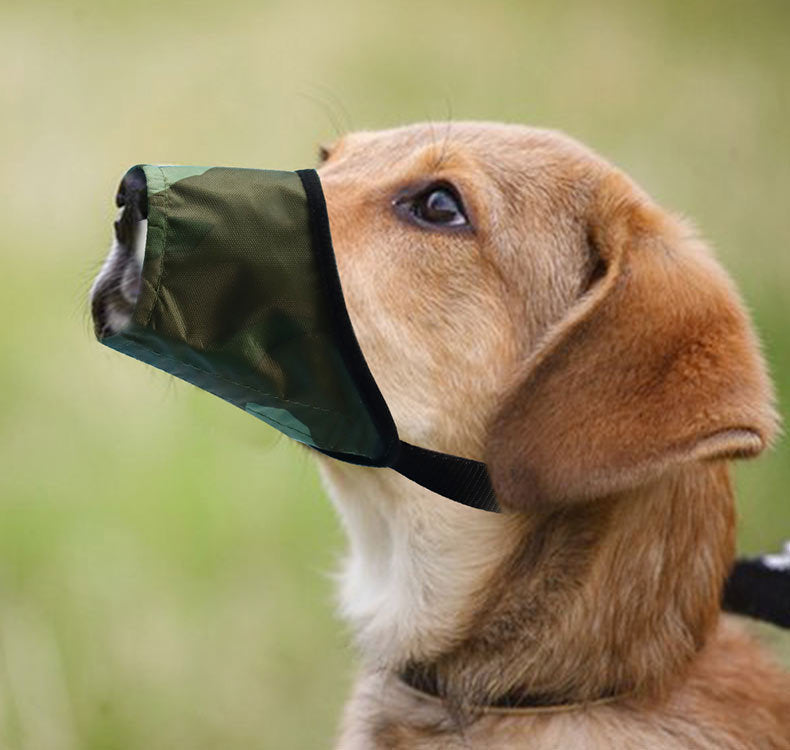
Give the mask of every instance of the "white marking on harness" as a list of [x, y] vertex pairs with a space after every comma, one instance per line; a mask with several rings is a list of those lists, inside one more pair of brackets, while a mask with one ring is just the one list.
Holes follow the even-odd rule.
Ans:
[[782, 552], [777, 554], [769, 555], [765, 555], [761, 557], [763, 564], [767, 567], [773, 570], [784, 571], [790, 571], [790, 540], [784, 544]]

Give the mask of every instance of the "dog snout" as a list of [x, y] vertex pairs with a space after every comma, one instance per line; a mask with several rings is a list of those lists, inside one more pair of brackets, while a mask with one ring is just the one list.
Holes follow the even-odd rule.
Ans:
[[120, 332], [130, 323], [139, 294], [143, 255], [147, 225], [147, 195], [145, 177], [141, 168], [135, 168], [127, 173], [120, 185], [116, 198], [119, 213], [114, 225], [114, 240], [107, 258], [92, 287], [90, 295], [92, 316], [96, 335], [101, 338]]

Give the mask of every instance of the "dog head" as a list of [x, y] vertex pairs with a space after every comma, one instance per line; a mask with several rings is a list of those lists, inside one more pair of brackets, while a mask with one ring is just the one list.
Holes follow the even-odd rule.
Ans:
[[338, 264], [350, 313], [360, 344], [406, 441], [487, 460], [501, 505], [516, 511], [598, 497], [633, 487], [685, 462], [757, 454], [771, 438], [776, 424], [771, 388], [752, 330], [731, 282], [690, 228], [657, 207], [622, 173], [574, 141], [554, 132], [482, 123], [459, 123], [446, 126], [417, 125], [390, 131], [352, 134], [326, 149], [320, 172], [327, 198]]
[[[776, 430], [771, 388], [752, 330], [730, 280], [687, 226], [660, 210], [624, 175], [576, 142], [550, 131], [481, 123], [459, 123], [446, 126], [419, 125], [388, 131], [347, 135], [326, 150], [320, 170], [330, 216], [337, 261], [350, 315], [362, 349], [406, 441], [434, 449], [487, 460], [501, 505], [517, 510], [587, 499], [631, 488], [685, 462], [757, 454]], [[94, 317], [98, 332], [127, 322], [138, 292], [140, 262], [134, 246], [144, 219], [144, 191], [130, 173], [121, 188], [115, 246], [93, 289]]]
[[[688, 226], [661, 210], [623, 174], [577, 142], [554, 132], [485, 123], [452, 123], [346, 135], [325, 149], [321, 174], [343, 292], [359, 344], [404, 440], [419, 446], [486, 461], [504, 514], [485, 514], [437, 497], [393, 472], [321, 459], [332, 497], [339, 507], [353, 548], [344, 572], [341, 598], [365, 651], [390, 665], [438, 658], [475, 633], [477, 659], [461, 669], [500, 688], [523, 684], [529, 674], [538, 690], [558, 689], [583, 698], [671, 673], [701, 644], [718, 613], [720, 590], [733, 554], [732, 498], [722, 459], [757, 454], [777, 430], [772, 391], [752, 328], [730, 280]], [[140, 186], [129, 179], [122, 185], [116, 244], [93, 289], [96, 331], [113, 330], [128, 319], [136, 299], [139, 260], [133, 249], [145, 214]], [[580, 654], [600, 667], [597, 672], [561, 667]], [[629, 621], [632, 639], [615, 643], [622, 619]], [[586, 581], [583, 596], [557, 583]], [[524, 663], [525, 645], [535, 641], [536, 660]], [[561, 684], [563, 674], [586, 680], [584, 685]], [[647, 516], [661, 533], [644, 534]], [[645, 659], [644, 633], [655, 647]], [[642, 489], [639, 503], [627, 493]], [[584, 502], [609, 496], [617, 502]]]

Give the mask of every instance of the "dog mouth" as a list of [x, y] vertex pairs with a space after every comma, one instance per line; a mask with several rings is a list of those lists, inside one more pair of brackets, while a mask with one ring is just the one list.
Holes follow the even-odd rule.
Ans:
[[145, 176], [141, 169], [137, 168], [126, 174], [115, 199], [120, 211], [114, 225], [114, 241], [102, 268], [93, 283], [90, 293], [91, 311], [95, 333], [98, 338], [104, 338], [121, 332], [130, 324], [139, 297], [141, 285], [142, 263], [147, 232], [147, 196]]

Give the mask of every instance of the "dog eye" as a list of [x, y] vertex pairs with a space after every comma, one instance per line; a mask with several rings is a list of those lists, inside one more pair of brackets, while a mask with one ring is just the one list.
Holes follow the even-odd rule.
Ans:
[[414, 196], [402, 198], [396, 202], [401, 208], [406, 207], [414, 220], [420, 224], [441, 227], [461, 227], [470, 224], [460, 197], [454, 187], [445, 183], [431, 185]]

